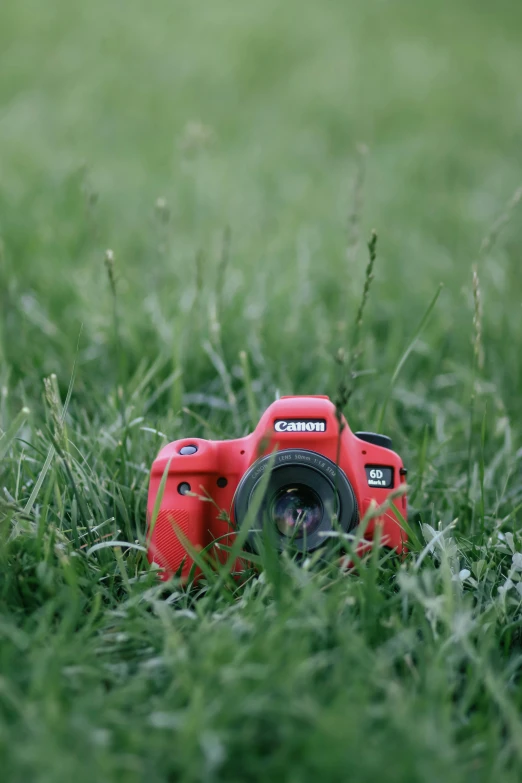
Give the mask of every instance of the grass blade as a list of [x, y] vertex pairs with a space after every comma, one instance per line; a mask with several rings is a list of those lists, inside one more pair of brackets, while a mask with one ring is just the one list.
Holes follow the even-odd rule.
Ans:
[[146, 539], [148, 548], [152, 537], [159, 512], [164, 494], [171, 463], [171, 458], [166, 464], [158, 490], [154, 504], [152, 516], [150, 520], [149, 527]]
[[419, 337], [422, 333], [435, 307], [443, 287], [442, 282], [438, 288], [414, 333], [413, 337], [397, 363], [389, 384], [380, 412], [376, 428], [377, 433], [381, 431], [383, 424], [388, 404], [396, 381], [402, 369], [413, 349]]
[[8, 452], [11, 445], [18, 431], [23, 425], [30, 414], [30, 410], [26, 407], [24, 407], [15, 418], [9, 427], [2, 435], [0, 438], [0, 461], [4, 458]]
[[[47, 457], [29, 498], [24, 509], [24, 513], [29, 514], [32, 510], [49, 469], [55, 454], [55, 446], [51, 445], [48, 452]], [[79, 348], [79, 344], [82, 328], [79, 335], [75, 358], [65, 401], [60, 418], [63, 424], [65, 419], [70, 402], [75, 379], [76, 375], [77, 359]]]

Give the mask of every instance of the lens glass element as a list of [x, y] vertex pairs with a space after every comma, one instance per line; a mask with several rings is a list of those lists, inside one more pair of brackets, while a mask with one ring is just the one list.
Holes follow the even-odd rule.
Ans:
[[277, 491], [270, 505], [270, 515], [280, 533], [284, 536], [299, 539], [314, 533], [320, 525], [323, 517], [323, 505], [319, 496], [314, 490], [303, 484], [291, 484], [283, 487]]

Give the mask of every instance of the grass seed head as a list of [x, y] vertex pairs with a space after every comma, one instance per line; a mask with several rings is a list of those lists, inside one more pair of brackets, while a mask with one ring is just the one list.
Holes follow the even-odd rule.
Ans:
[[113, 250], [107, 249], [105, 253], [105, 265], [107, 272], [109, 283], [113, 296], [116, 296], [116, 287], [115, 264], [115, 258]]
[[374, 278], [373, 270], [377, 254], [377, 232], [373, 229], [370, 238], [367, 244], [369, 256], [365, 274], [363, 289], [353, 328], [352, 343], [350, 352], [347, 357], [344, 347], [339, 348], [335, 357], [335, 361], [341, 368], [339, 381], [335, 397], [336, 413], [341, 429], [342, 425], [342, 414], [353, 393], [356, 374], [357, 365], [363, 352], [360, 335], [364, 319], [364, 312], [369, 296], [371, 285]]
[[473, 342], [474, 353], [478, 368], [482, 369], [484, 365], [484, 351], [482, 337], [482, 331], [483, 313], [480, 283], [476, 264], [473, 268], [473, 298], [474, 304], [473, 327], [474, 331]]
[[54, 373], [44, 379], [44, 389], [45, 397], [51, 417], [53, 428], [53, 434], [57, 444], [62, 450], [66, 451], [67, 439], [65, 427], [62, 417], [62, 404], [60, 399], [56, 375]]

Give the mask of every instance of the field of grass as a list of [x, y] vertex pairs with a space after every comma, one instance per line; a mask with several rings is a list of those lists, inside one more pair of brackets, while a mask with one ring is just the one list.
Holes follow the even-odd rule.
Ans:
[[[522, 4], [509, 0], [351, 0], [239, 2], [4, 0], [0, 5], [0, 772], [5, 783], [73, 783], [193, 781], [389, 781], [397, 783], [520, 782], [522, 771], [522, 394], [522, 221], [522, 88]], [[174, 582], [159, 586], [142, 553], [148, 468], [162, 443], [187, 435], [213, 438], [240, 437], [278, 394], [338, 393], [340, 350], [353, 351], [353, 326], [364, 286], [368, 238], [375, 227], [378, 237], [374, 276], [365, 309], [356, 379], [346, 414], [353, 429], [380, 429], [390, 435], [409, 468], [412, 547], [402, 564], [375, 550], [355, 575], [343, 576], [335, 563], [306, 570], [284, 557], [241, 587], [209, 580], [188, 591]]]

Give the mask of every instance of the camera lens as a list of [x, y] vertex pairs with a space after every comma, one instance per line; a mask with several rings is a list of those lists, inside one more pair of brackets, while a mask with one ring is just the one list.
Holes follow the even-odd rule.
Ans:
[[306, 535], [310, 535], [316, 532], [323, 518], [323, 505], [320, 498], [314, 490], [303, 484], [286, 485], [278, 490], [273, 499], [270, 506], [270, 515], [280, 533], [284, 536], [299, 539]]
[[301, 553], [311, 552], [324, 545], [329, 533], [335, 528], [348, 533], [358, 522], [357, 502], [351, 485], [341, 468], [325, 456], [305, 449], [289, 449], [262, 457], [252, 464], [239, 483], [234, 498], [234, 521], [239, 528], [252, 507], [256, 508], [256, 519], [248, 535], [248, 545], [256, 552], [264, 534], [270, 537], [276, 547], [282, 551], [290, 544]]

